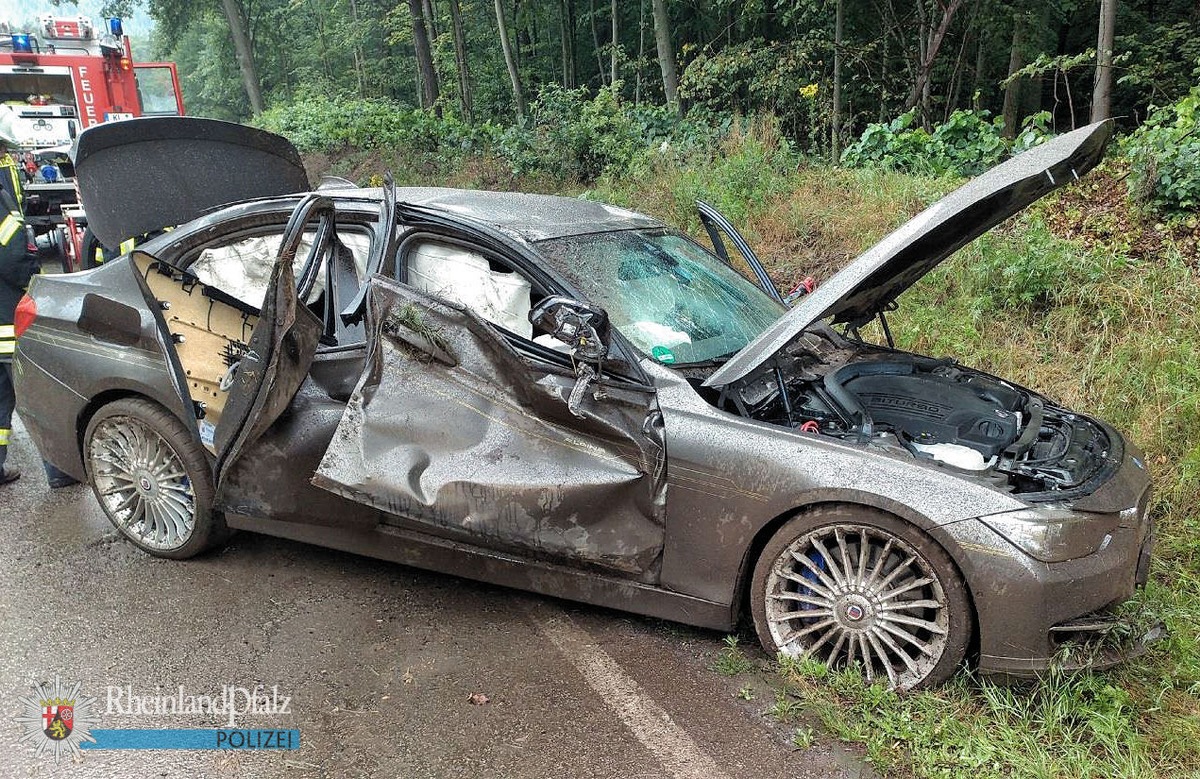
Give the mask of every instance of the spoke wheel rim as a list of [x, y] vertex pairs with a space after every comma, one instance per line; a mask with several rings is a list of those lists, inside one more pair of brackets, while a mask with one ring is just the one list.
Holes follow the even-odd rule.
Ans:
[[114, 525], [134, 541], [156, 550], [169, 551], [180, 548], [191, 538], [195, 528], [195, 493], [186, 469], [179, 455], [161, 435], [141, 420], [128, 416], [115, 416], [101, 421], [94, 430], [89, 448], [89, 456], [95, 492]]
[[868, 681], [885, 680], [891, 688], [910, 689], [929, 676], [947, 649], [951, 614], [941, 578], [928, 560], [907, 541], [883, 529], [860, 524], [839, 524], [819, 527], [797, 538], [775, 559], [766, 583], [766, 619], [771, 636], [780, 651], [792, 657], [811, 658], [834, 670], [858, 664]]

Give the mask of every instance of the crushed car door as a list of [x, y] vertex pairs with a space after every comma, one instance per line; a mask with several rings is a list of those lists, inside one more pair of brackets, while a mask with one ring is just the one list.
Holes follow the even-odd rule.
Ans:
[[322, 321], [299, 302], [293, 263], [308, 224], [317, 218], [318, 225], [311, 249], [313, 260], [329, 249], [334, 233], [334, 208], [329, 200], [318, 195], [308, 195], [294, 210], [285, 229], [258, 320], [251, 334], [245, 353], [235, 367], [223, 414], [215, 432], [216, 465], [214, 471], [217, 487], [216, 504], [223, 507], [223, 479], [244, 449], [260, 437], [285, 409], [307, 376], [322, 332]]
[[[718, 256], [727, 264], [744, 274], [748, 270], [760, 287], [780, 303], [785, 302], [758, 257], [749, 244], [726, 217], [711, 205], [697, 199], [696, 204], [699, 216]], [[745, 262], [746, 269], [738, 268], [730, 254], [725, 242], [726, 237]]]
[[383, 511], [388, 522], [494, 550], [522, 553], [562, 563], [596, 567], [649, 582], [657, 579], [664, 535], [665, 467], [661, 420], [653, 387], [607, 379], [571, 396], [579, 382], [565, 355], [514, 348], [515, 343], [469, 308], [447, 302], [390, 279], [374, 277], [368, 295], [368, 357], [363, 374], [312, 483]]

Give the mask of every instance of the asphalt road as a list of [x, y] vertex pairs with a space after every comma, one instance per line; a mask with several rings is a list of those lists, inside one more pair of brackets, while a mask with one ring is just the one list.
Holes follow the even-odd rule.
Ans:
[[[49, 491], [29, 440], [17, 422], [10, 459], [25, 475], [0, 491], [0, 776], [599, 777], [855, 777], [863, 775], [860, 759], [827, 740], [801, 753], [788, 743], [788, 731], [762, 715], [772, 694], [756, 679], [727, 679], [709, 669], [723, 647], [719, 634], [545, 598], [272, 538], [241, 533], [224, 549], [184, 563], [150, 558], [119, 538], [85, 486]], [[132, 693], [215, 694], [224, 687], [276, 686], [291, 700], [288, 713], [245, 715], [238, 727], [300, 729], [301, 747], [288, 752], [94, 751], [57, 763], [18, 740], [24, 731], [15, 721], [34, 683], [58, 676], [95, 698], [101, 728], [212, 728], [224, 724], [211, 715], [125, 715], [108, 712], [109, 687], [130, 686]], [[748, 682], [757, 692], [750, 702], [736, 695]]]

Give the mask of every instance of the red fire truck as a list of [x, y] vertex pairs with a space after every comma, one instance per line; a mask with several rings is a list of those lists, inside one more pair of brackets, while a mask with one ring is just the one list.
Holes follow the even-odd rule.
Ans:
[[[0, 130], [16, 144], [23, 163], [30, 154], [38, 171], [25, 187], [24, 211], [36, 234], [65, 253], [64, 268], [78, 269], [84, 218], [78, 206], [72, 168], [67, 152], [77, 132], [98, 123], [142, 116], [182, 115], [184, 111], [176, 69], [173, 63], [135, 63], [120, 19], [109, 18], [98, 28], [86, 17], [62, 17], [47, 15], [40, 18], [34, 32], [0, 22]], [[42, 175], [45, 162], [55, 167]]]

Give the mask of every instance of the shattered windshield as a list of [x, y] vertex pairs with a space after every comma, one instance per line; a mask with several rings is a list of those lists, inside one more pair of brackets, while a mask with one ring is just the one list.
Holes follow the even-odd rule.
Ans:
[[557, 263], [586, 296], [606, 309], [611, 322], [634, 346], [663, 363], [698, 363], [729, 356], [739, 350], [784, 313], [785, 309], [752, 283], [684, 235], [661, 228], [610, 232], [559, 238], [540, 242], [538, 247]]

